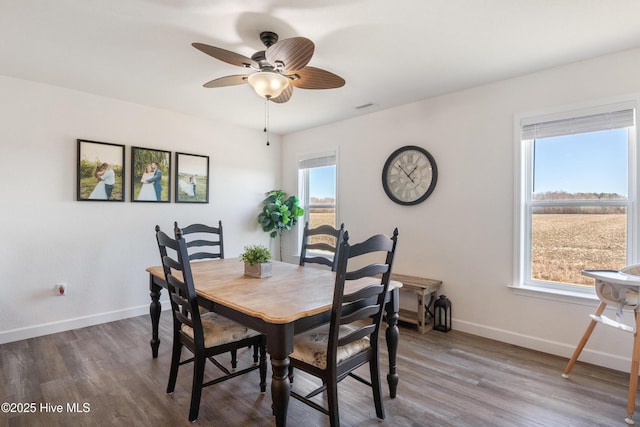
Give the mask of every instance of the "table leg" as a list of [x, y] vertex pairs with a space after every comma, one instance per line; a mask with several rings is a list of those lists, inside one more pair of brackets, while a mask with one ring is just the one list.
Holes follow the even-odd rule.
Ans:
[[162, 287], [154, 282], [152, 274], [150, 275], [149, 284], [151, 301], [150, 306], [150, 315], [152, 327], [152, 338], [150, 342], [152, 350], [152, 357], [157, 359], [160, 341], [158, 328], [161, 310], [160, 296]]
[[287, 426], [286, 425], [287, 414], [290, 391], [290, 384], [288, 377], [289, 358], [287, 357], [283, 359], [275, 359], [271, 357], [272, 368], [273, 376], [272, 374], [271, 390], [273, 402], [273, 412], [276, 418], [276, 426], [281, 427]]
[[271, 357], [272, 371], [271, 391], [273, 402], [272, 410], [276, 420], [276, 427], [286, 427], [288, 406], [290, 394], [290, 384], [288, 374], [288, 369], [290, 364], [289, 355], [293, 350], [293, 339], [294, 331], [293, 324], [287, 325], [279, 325], [267, 332], [267, 349]]
[[391, 292], [391, 296], [385, 307], [386, 311], [386, 322], [387, 320], [386, 337], [389, 360], [389, 371], [387, 378], [391, 398], [395, 398], [399, 379], [397, 372], [396, 362], [397, 358], [397, 350], [399, 339], [399, 330], [397, 325], [399, 316], [399, 289], [395, 289]]

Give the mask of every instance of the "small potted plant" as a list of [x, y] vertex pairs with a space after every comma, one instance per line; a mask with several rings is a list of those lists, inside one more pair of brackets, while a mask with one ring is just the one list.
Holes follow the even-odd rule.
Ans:
[[244, 261], [244, 274], [248, 276], [262, 278], [267, 277], [271, 277], [272, 273], [272, 264], [268, 261], [273, 257], [268, 249], [261, 245], [252, 245], [250, 246], [245, 246], [244, 251], [240, 256], [241, 260]]

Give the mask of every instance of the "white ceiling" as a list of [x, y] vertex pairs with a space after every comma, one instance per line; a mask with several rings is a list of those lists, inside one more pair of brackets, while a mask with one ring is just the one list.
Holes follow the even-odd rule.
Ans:
[[[0, 74], [41, 82], [259, 129], [264, 126], [264, 102], [246, 85], [205, 90], [201, 85], [217, 77], [244, 73], [242, 69], [211, 58], [191, 46], [192, 41], [206, 43], [249, 56], [264, 48], [258, 36], [261, 31], [275, 31], [282, 39], [297, 36], [309, 37], [317, 47], [309, 65], [335, 72], [347, 81], [343, 88], [328, 90], [295, 90], [289, 103], [270, 105], [271, 132], [283, 134], [539, 70], [640, 46], [640, 0], [227, 0], [0, 0]], [[370, 103], [374, 105], [361, 110], [355, 107]]]

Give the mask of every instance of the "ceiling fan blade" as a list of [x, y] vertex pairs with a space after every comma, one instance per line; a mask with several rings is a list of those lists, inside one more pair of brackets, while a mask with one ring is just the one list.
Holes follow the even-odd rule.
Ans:
[[239, 54], [220, 48], [201, 43], [192, 43], [192, 46], [206, 54], [207, 54], [217, 59], [230, 64], [233, 65], [245, 67], [252, 67], [258, 69], [259, 67], [258, 63], [252, 59], [240, 54]]
[[302, 89], [329, 89], [343, 87], [346, 81], [338, 75], [322, 69], [314, 67], [303, 67], [305, 68], [292, 72], [300, 78], [294, 79], [289, 84]]
[[313, 55], [315, 46], [311, 40], [303, 37], [294, 37], [277, 42], [266, 49], [265, 56], [268, 62], [275, 66], [280, 61], [283, 65], [285, 72], [301, 69], [307, 65]]
[[232, 75], [219, 78], [210, 81], [202, 85], [207, 88], [214, 88], [230, 86], [244, 84], [242, 83], [247, 83], [248, 74], [243, 75]]
[[288, 101], [291, 97], [293, 92], [293, 87], [289, 84], [281, 93], [278, 97], [269, 100], [272, 102], [279, 103], [284, 103]]

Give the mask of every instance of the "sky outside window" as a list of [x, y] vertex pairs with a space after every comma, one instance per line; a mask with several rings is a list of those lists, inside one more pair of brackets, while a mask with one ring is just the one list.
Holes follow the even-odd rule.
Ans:
[[569, 193], [616, 193], [626, 198], [628, 194], [627, 171], [628, 165], [627, 128], [539, 139], [534, 142], [534, 193], [557, 192], [563, 191]]
[[310, 176], [309, 181], [309, 189], [310, 197], [315, 197], [320, 199], [325, 198], [330, 198], [335, 199], [335, 191], [336, 165], [332, 165], [328, 166], [311, 168], [309, 171]]

